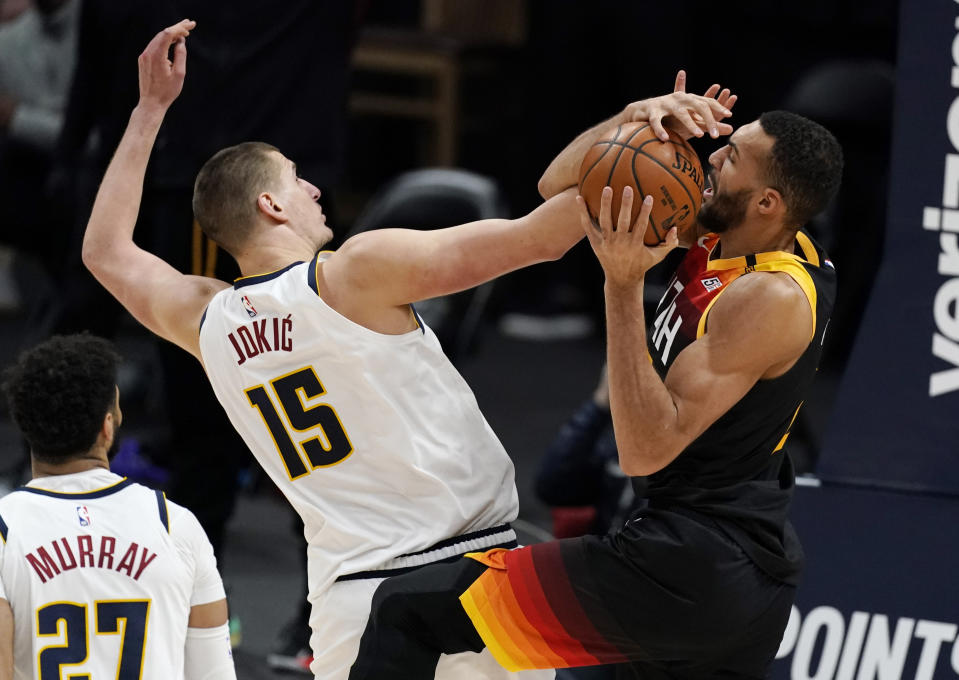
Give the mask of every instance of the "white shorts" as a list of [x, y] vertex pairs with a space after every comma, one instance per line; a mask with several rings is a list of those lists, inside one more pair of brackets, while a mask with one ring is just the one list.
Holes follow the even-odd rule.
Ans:
[[[315, 658], [310, 668], [316, 680], [347, 680], [350, 668], [357, 656], [361, 638], [367, 624], [374, 592], [383, 579], [371, 578], [336, 582], [313, 603], [310, 619], [312, 649]], [[479, 653], [468, 652], [452, 655], [441, 655], [434, 678], [441, 680], [552, 680], [556, 673], [552, 670], [534, 670], [511, 673], [502, 668], [494, 659], [487, 649]]]

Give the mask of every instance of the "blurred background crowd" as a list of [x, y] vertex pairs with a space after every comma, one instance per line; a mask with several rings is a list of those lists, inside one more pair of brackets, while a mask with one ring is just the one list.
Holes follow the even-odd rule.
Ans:
[[[813, 471], [831, 400], [869, 292], [884, 229], [896, 50], [898, 0], [809, 0], [805, 3], [600, 0], [0, 0], [0, 366], [12, 360], [20, 349], [56, 333], [85, 330], [116, 339], [126, 356], [121, 387], [128, 424], [116, 470], [158, 486], [196, 513], [213, 542], [231, 590], [231, 607], [245, 626], [238, 666], [242, 677], [272, 677], [255, 659], [294, 669], [305, 640], [304, 591], [297, 521], [258, 473], [192, 358], [140, 329], [82, 268], [78, 249], [96, 188], [137, 99], [136, 57], [157, 30], [186, 16], [199, 22], [189, 42], [187, 83], [162, 128], [149, 168], [136, 239], [182, 271], [233, 279], [234, 263], [203, 237], [193, 221], [190, 200], [196, 170], [219, 148], [246, 140], [268, 141], [297, 163], [300, 174], [323, 190], [321, 201], [338, 243], [356, 231], [384, 226], [434, 228], [488, 216], [522, 215], [537, 203], [536, 181], [551, 159], [574, 135], [634, 100], [668, 92], [677, 68], [688, 70], [691, 91], [719, 82], [740, 94], [733, 123], [747, 123], [763, 111], [785, 107], [829, 126], [844, 146], [847, 165], [840, 197], [810, 227], [838, 264], [840, 296], [815, 397], [789, 441], [800, 471]], [[535, 267], [479, 289], [425, 305], [425, 315], [474, 389], [489, 420], [516, 461], [526, 540], [606, 529], [630, 502], [630, 488], [616, 468], [603, 381], [602, 272], [584, 241], [559, 262]], [[0, 426], [0, 465], [7, 487], [22, 482], [27, 471], [24, 447], [7, 423]], [[703, 160], [722, 141], [695, 142]]]

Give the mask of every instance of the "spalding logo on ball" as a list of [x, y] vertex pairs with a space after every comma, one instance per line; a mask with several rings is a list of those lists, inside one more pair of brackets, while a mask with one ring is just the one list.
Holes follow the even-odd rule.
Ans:
[[647, 122], [636, 122], [621, 125], [611, 130], [587, 152], [580, 169], [579, 189], [593, 218], [598, 219], [602, 189], [608, 185], [614, 190], [612, 210], [614, 224], [619, 215], [621, 194], [624, 187], [631, 186], [634, 191], [631, 220], [635, 221], [646, 195], [653, 195], [654, 202], [644, 240], [648, 246], [661, 243], [669, 229], [675, 226], [680, 233], [693, 224], [701, 206], [705, 178], [699, 158], [687, 141], [668, 128], [669, 141], [663, 142], [656, 136]]

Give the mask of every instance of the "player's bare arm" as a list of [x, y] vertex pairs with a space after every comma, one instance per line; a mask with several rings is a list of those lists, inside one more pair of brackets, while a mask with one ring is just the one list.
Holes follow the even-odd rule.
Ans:
[[[197, 331], [202, 314], [212, 296], [228, 284], [208, 278], [183, 275], [159, 258], [139, 248], [132, 239], [142, 196], [144, 176], [152, 148], [166, 112], [182, 89], [186, 66], [186, 39], [196, 22], [185, 20], [160, 32], [139, 57], [140, 99], [130, 118], [129, 124], [101, 183], [84, 238], [82, 256], [84, 264], [133, 316], [151, 331], [176, 344], [199, 358]], [[174, 46], [174, 58], [172, 62], [167, 57], [170, 46]]]
[[593, 225], [581, 204], [581, 223], [606, 274], [605, 295], [607, 315], [610, 404], [621, 467], [630, 476], [646, 476], [663, 468], [735, 403], [759, 380], [773, 378], [787, 371], [807, 347], [813, 332], [812, 310], [801, 288], [785, 273], [754, 272], [732, 282], [710, 311], [705, 334], [678, 355], [663, 382], [653, 367], [646, 353], [647, 339], [643, 310], [643, 276], [676, 245], [675, 230], [671, 230], [664, 244], [650, 249], [641, 242], [652, 201], [646, 201], [635, 225], [628, 224], [631, 192], [624, 189], [622, 213], [614, 228], [609, 209], [613, 191], [605, 189], [599, 228]]
[[12, 611], [9, 603], [6, 599], [0, 598], [0, 680], [12, 680], [14, 669], [14, 658], [13, 654], [14, 646], [14, 621]]
[[483, 220], [445, 229], [426, 231], [387, 229], [365, 232], [351, 238], [323, 264], [320, 278], [321, 292], [327, 303], [352, 320], [380, 332], [400, 332], [411, 329], [408, 311], [396, 313], [392, 321], [384, 317], [384, 309], [398, 309], [410, 303], [471, 288], [504, 274], [535, 263], [559, 259], [583, 236], [575, 208], [575, 189], [569, 189], [542, 204], [526, 216], [514, 220], [498, 219]]
[[188, 621], [188, 626], [192, 628], [214, 628], [228, 623], [228, 607], [226, 598], [212, 602], [203, 604], [195, 605], [191, 607]]
[[669, 138], [664, 126], [673, 127], [686, 137], [703, 136], [703, 126], [713, 138], [732, 133], [732, 126], [721, 121], [730, 116], [737, 97], [727, 88], [720, 89], [718, 84], [712, 84], [702, 96], [686, 93], [686, 73], [681, 69], [677, 74], [673, 93], [631, 103], [615, 115], [580, 134], [562, 150], [550, 164], [539, 181], [538, 188], [543, 198], [548, 198], [577, 183], [580, 163], [591, 146], [611, 128], [629, 122], [648, 121], [658, 137], [664, 141]]

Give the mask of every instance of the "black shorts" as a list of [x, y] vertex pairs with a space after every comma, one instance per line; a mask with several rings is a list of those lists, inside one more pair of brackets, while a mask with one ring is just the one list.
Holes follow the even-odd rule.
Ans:
[[771, 579], [749, 559], [740, 547], [712, 522], [666, 511], [648, 510], [630, 521], [621, 532], [604, 538], [592, 536], [534, 545], [516, 550], [486, 553], [476, 558], [490, 567], [459, 598], [474, 626], [499, 663], [511, 670], [629, 663], [637, 678], [763, 678], [778, 648], [794, 600], [795, 587]]

